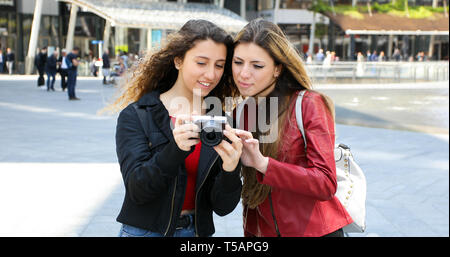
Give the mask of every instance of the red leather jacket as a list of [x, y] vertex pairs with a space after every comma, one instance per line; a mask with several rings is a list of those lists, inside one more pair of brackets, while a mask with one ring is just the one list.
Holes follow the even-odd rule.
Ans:
[[269, 197], [255, 209], [251, 209], [244, 206], [243, 210], [244, 222], [244, 236], [277, 236], [274, 216], [281, 236], [296, 237], [304, 236], [309, 237], [316, 237], [325, 235], [335, 231], [353, 222], [350, 216], [335, 196], [337, 186], [334, 153], [335, 133], [333, 119], [320, 94], [313, 91], [307, 91], [304, 96], [302, 103], [303, 119], [306, 136], [308, 142], [306, 154], [304, 148], [304, 142], [296, 121], [295, 109], [295, 96], [290, 105], [289, 121], [284, 128], [283, 135], [277, 160], [269, 158], [268, 168], [265, 175], [258, 173], [257, 178], [260, 183], [269, 185], [273, 188], [271, 193], [273, 209], [273, 216], [271, 210]]

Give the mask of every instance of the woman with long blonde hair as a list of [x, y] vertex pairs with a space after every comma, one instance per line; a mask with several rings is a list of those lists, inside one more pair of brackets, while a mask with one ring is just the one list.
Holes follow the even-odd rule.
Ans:
[[[254, 97], [258, 112], [253, 114], [250, 109], [243, 108], [242, 115], [236, 118], [244, 120], [240, 127], [246, 129], [253, 128], [252, 133], [244, 130], [236, 130], [243, 141], [242, 164], [243, 187], [242, 192], [245, 236], [343, 236], [342, 228], [353, 221], [335, 195], [337, 186], [334, 153], [335, 128], [334, 123], [334, 108], [330, 99], [324, 95], [312, 90], [312, 85], [299, 55], [278, 26], [262, 19], [252, 20], [235, 38], [235, 46], [232, 64], [233, 81], [243, 98]], [[301, 91], [306, 91], [302, 103], [304, 125], [307, 143], [307, 150], [297, 124], [295, 105], [297, 97]], [[261, 127], [248, 124], [253, 116], [276, 116], [270, 120], [270, 131], [263, 131]], [[264, 136], [276, 131], [276, 140], [264, 140]], [[272, 98], [277, 99], [275, 107], [267, 102]]]
[[227, 123], [223, 134], [228, 140], [222, 140], [216, 146], [202, 144], [199, 138], [199, 126], [192, 122], [193, 114], [205, 115], [204, 111], [194, 100], [199, 97], [201, 103], [205, 97], [215, 96], [222, 100], [232, 94], [230, 87], [224, 85], [231, 55], [232, 39], [225, 31], [209, 21], [201, 20], [190, 20], [177, 32], [172, 34], [167, 44], [160, 50], [142, 60], [132, 74], [122, 94], [110, 108], [122, 109], [118, 118], [116, 134], [116, 148], [125, 187], [125, 196], [121, 211], [117, 219], [122, 225], [119, 236], [190, 236], [211, 236], [215, 231], [212, 216], [213, 212], [222, 216], [231, 212], [239, 202], [242, 185], [240, 179], [240, 157], [242, 143]]

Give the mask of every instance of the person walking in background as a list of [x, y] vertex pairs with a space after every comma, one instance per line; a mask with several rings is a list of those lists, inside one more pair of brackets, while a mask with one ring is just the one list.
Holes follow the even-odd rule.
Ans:
[[386, 61], [386, 57], [384, 53], [384, 51], [381, 51], [379, 56], [378, 57], [378, 62], [382, 62]]
[[39, 75], [38, 79], [38, 83], [37, 87], [42, 86], [45, 84], [44, 71], [45, 73], [45, 66], [47, 59], [47, 47], [43, 47], [38, 55], [36, 56], [35, 61], [35, 65], [38, 71]]
[[104, 77], [103, 79], [103, 83], [104, 85], [108, 84], [107, 79], [107, 78], [110, 74], [110, 70], [111, 66], [109, 56], [109, 51], [110, 50], [106, 49], [103, 54], [102, 57], [103, 64], [102, 68], [102, 72]]
[[[330, 98], [311, 89], [312, 84], [300, 57], [281, 29], [275, 24], [262, 19], [257, 19], [252, 21], [237, 34], [232, 62], [233, 81], [242, 97], [258, 98], [257, 113], [244, 112], [235, 115], [240, 127], [235, 133], [242, 139], [243, 147], [241, 158], [243, 183], [242, 195], [244, 235], [250, 237], [273, 237], [277, 236], [298, 237], [302, 236], [315, 237], [343, 237], [343, 227], [354, 222], [336, 196], [337, 182], [334, 149], [335, 138], [334, 107]], [[246, 122], [260, 113], [271, 117], [269, 131], [261, 131], [258, 125], [253, 133], [240, 129], [254, 126]], [[297, 97], [303, 90], [304, 94], [302, 102], [302, 114], [305, 131], [306, 145], [297, 126], [295, 109]], [[273, 132], [277, 136], [269, 142], [260, 139]], [[274, 97], [278, 99], [275, 109], [268, 101]]]
[[316, 55], [316, 61], [318, 62], [322, 62], [324, 60], [325, 56], [323, 52], [325, 51], [323, 49], [319, 49], [318, 53]]
[[399, 61], [401, 60], [401, 53], [399, 49], [400, 48], [395, 48], [395, 49], [392, 56], [394, 60], [398, 62]]
[[61, 55], [58, 59], [57, 64], [58, 62], [58, 72], [60, 73], [61, 79], [61, 88], [64, 92], [67, 87], [67, 81], [66, 81], [68, 73], [68, 67], [66, 61], [67, 50], [62, 48]]
[[3, 52], [0, 48], [0, 74], [4, 73], [3, 72], [4, 63], [5, 57], [3, 56]]
[[376, 62], [377, 60], [378, 62], [378, 57], [377, 52], [378, 51], [374, 50], [370, 57], [370, 61]]
[[67, 72], [68, 70], [68, 81], [67, 85], [68, 89], [68, 94], [69, 100], [80, 100], [80, 98], [77, 98], [75, 92], [76, 83], [77, 79], [77, 70], [79, 63], [79, 54], [80, 50], [78, 47], [74, 47], [72, 51], [66, 56], [65, 61], [66, 59], [66, 64], [68, 67]]
[[47, 91], [51, 91], [49, 90], [55, 91], [54, 86], [56, 73], [57, 71], [57, 55], [58, 55], [57, 51], [54, 51], [47, 59], [45, 67], [45, 71], [47, 75]]
[[13, 74], [14, 64], [15, 56], [11, 49], [12, 48], [7, 48], [6, 60], [7, 68], [10, 76], [11, 75]]
[[358, 52], [357, 55], [357, 63], [356, 72], [356, 76], [361, 77], [365, 76], [364, 75], [364, 57], [362, 53], [360, 52]]
[[367, 50], [366, 53], [366, 60], [367, 62], [371, 61], [371, 54], [370, 50]]

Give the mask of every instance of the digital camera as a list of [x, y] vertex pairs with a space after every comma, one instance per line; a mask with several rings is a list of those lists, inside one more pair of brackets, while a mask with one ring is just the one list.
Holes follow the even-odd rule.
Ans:
[[193, 116], [193, 123], [200, 127], [201, 130], [200, 135], [200, 139], [203, 144], [212, 147], [218, 145], [222, 141], [223, 137], [223, 130], [225, 130], [225, 125], [227, 122], [227, 118], [223, 116]]

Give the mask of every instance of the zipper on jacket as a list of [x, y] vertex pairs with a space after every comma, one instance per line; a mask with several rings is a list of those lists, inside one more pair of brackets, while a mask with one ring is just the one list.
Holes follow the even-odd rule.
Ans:
[[274, 212], [274, 210], [272, 200], [271, 192], [269, 192], [269, 200], [270, 204], [271, 212], [275, 227], [277, 235], [277, 237], [281, 237], [281, 234], [280, 234], [276, 219]]
[[217, 160], [219, 156], [216, 156], [216, 157], [212, 163], [212, 164], [209, 168], [207, 173], [204, 179], [201, 184], [196, 193], [195, 200], [195, 208], [194, 215], [195, 231], [196, 229], [195, 233], [196, 237], [199, 237], [198, 233], [197, 222], [197, 199], [198, 193], [206, 180], [209, 174], [211, 169]]
[[176, 189], [177, 184], [178, 176], [175, 177], [174, 189], [172, 197], [171, 208], [169, 223], [167, 228], [164, 234], [164, 236], [166, 236], [170, 228], [173, 214], [174, 204]]

